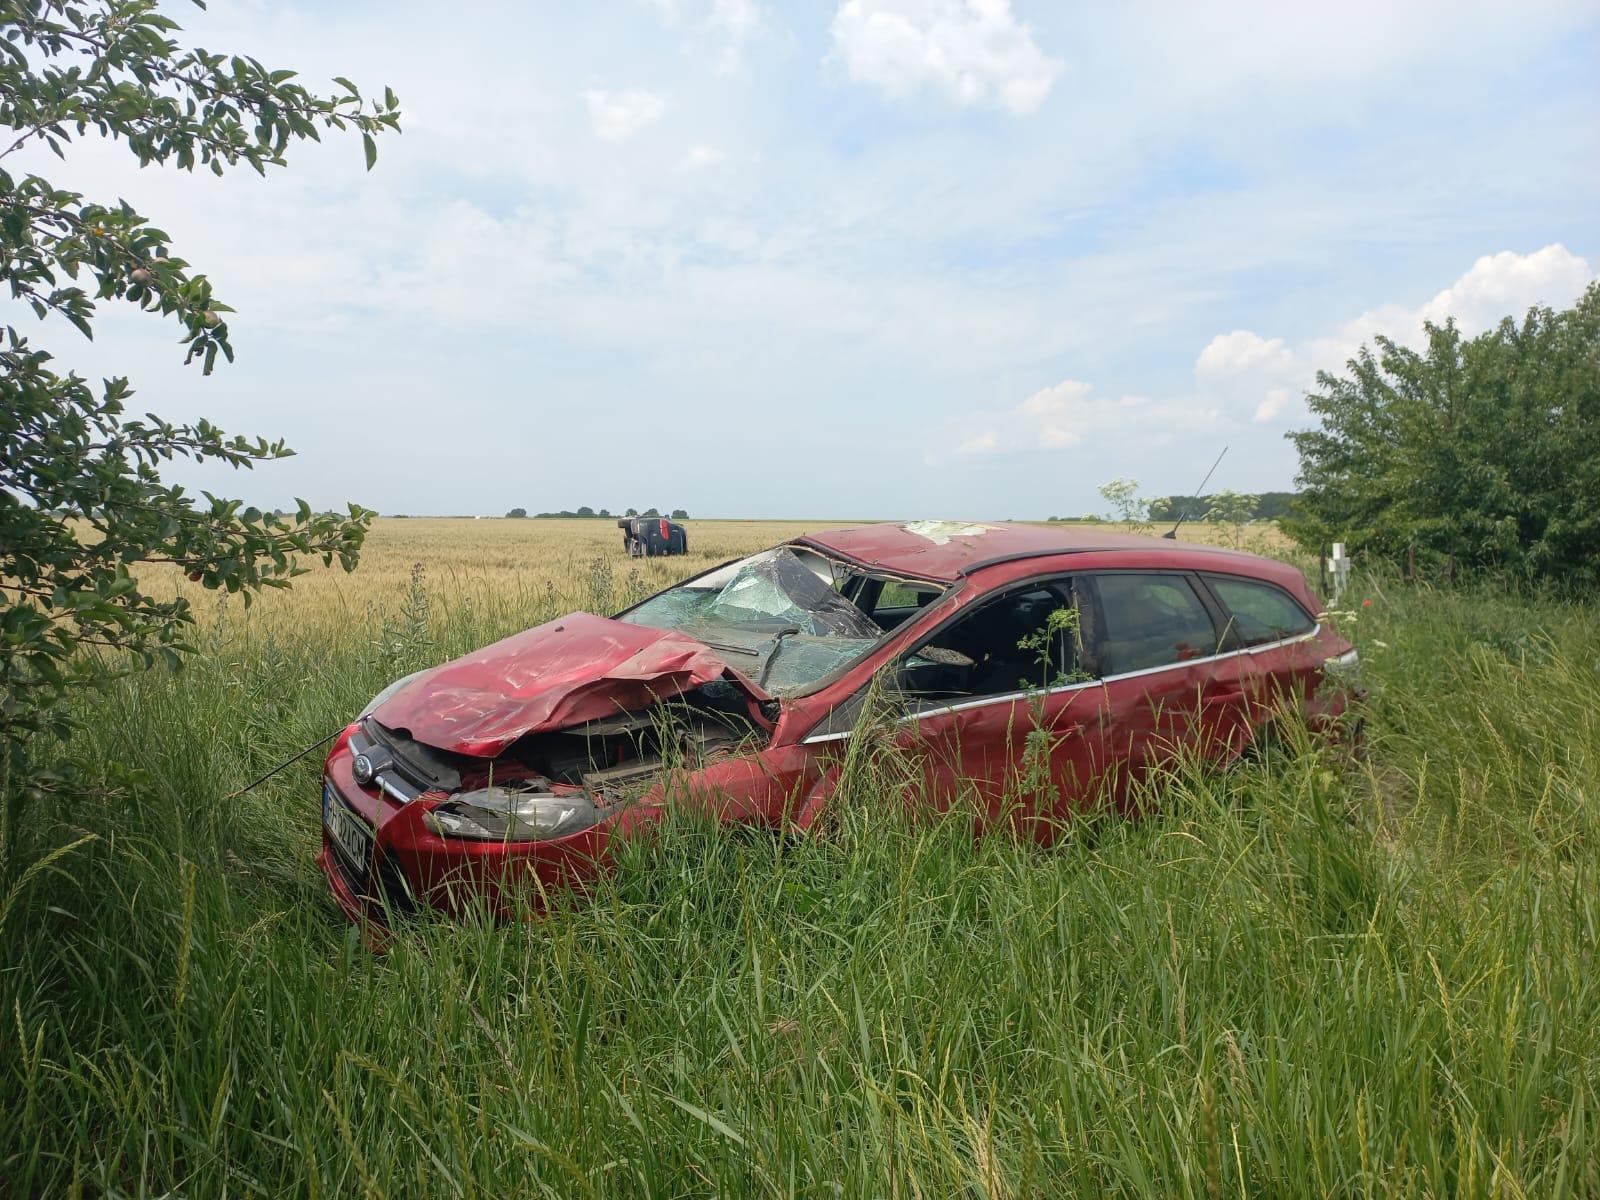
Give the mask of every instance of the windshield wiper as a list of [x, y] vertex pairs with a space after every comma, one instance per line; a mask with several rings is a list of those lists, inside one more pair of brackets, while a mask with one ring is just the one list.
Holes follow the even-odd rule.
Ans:
[[736, 653], [752, 657], [761, 657], [761, 651], [739, 646], [716, 642], [705, 638], [695, 638], [701, 643], [716, 650]]
[[771, 649], [768, 654], [757, 677], [757, 685], [764, 689], [768, 675], [777, 657], [784, 638], [803, 632], [798, 626], [791, 626], [778, 631], [771, 639]]

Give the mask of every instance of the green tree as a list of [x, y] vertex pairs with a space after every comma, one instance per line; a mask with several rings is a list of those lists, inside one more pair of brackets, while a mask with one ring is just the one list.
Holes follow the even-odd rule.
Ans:
[[506, 518], [527, 518], [528, 514], [526, 508], [522, 507], [515, 507], [506, 513]]
[[672, 510], [670, 515], [671, 519], [678, 520], [685, 520], [689, 518], [687, 511], [681, 508]]
[[[126, 412], [133, 391], [124, 377], [94, 387], [75, 373], [58, 374], [54, 359], [10, 323], [0, 328], [0, 791], [5, 792], [7, 853], [26, 797], [49, 785], [48, 765], [27, 760], [40, 736], [68, 736], [67, 694], [140, 665], [179, 663], [192, 619], [186, 599], [149, 595], [132, 572], [142, 564], [174, 564], [199, 584], [249, 596], [263, 587], [286, 587], [306, 557], [353, 567], [372, 513], [352, 503], [344, 514], [314, 513], [304, 501], [286, 517], [203, 492], [201, 500], [160, 479], [160, 467], [173, 460], [217, 461], [244, 468], [293, 453], [280, 441], [229, 436], [205, 420], [183, 425]], [[123, 202], [103, 203], [57, 187], [19, 164], [42, 147], [61, 157], [85, 134], [123, 145], [139, 164], [225, 172], [282, 165], [288, 143], [346, 128], [361, 133], [369, 169], [377, 153], [374, 135], [399, 127], [395, 95], [370, 103], [345, 79], [332, 96], [318, 96], [295, 81], [294, 71], [268, 69], [254, 59], [183, 48], [171, 36], [179, 27], [147, 0], [0, 0], [0, 121], [12, 134], [0, 141], [0, 277], [25, 313], [64, 321], [89, 337], [99, 304], [121, 301], [178, 322], [188, 361], [209, 375], [218, 357], [233, 359], [227, 312], [206, 279], [170, 250], [169, 236]]]
[[1300, 454], [1301, 512], [1284, 525], [1307, 548], [1342, 540], [1354, 551], [1398, 561], [1412, 551], [1431, 569], [1489, 570], [1592, 587], [1600, 582], [1600, 285], [1594, 285], [1567, 311], [1532, 308], [1520, 324], [1510, 318], [1476, 338], [1464, 339], [1453, 322], [1426, 326], [1426, 346], [1416, 351], [1381, 337], [1348, 363], [1346, 376], [1322, 373], [1307, 405], [1322, 420], [1318, 429], [1290, 434]]

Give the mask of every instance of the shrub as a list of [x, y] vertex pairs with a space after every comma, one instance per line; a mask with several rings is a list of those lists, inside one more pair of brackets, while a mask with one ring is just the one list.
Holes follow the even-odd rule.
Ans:
[[1308, 402], [1322, 427], [1289, 435], [1300, 453], [1301, 510], [1284, 522], [1286, 530], [1309, 548], [1341, 539], [1354, 549], [1398, 561], [1413, 551], [1427, 564], [1591, 586], [1600, 581], [1600, 285], [1593, 284], [1575, 307], [1562, 311], [1534, 307], [1520, 325], [1509, 318], [1477, 338], [1464, 339], [1453, 322], [1427, 326], [1427, 346], [1418, 352], [1381, 337], [1348, 363], [1348, 376], [1321, 373]]

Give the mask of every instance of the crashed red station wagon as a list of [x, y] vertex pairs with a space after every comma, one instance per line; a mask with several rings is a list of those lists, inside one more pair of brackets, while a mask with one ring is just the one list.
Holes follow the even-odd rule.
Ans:
[[[889, 682], [890, 728], [926, 777], [921, 794], [939, 807], [972, 796], [980, 826], [1005, 820], [1025, 836], [1048, 842], [1072, 814], [1108, 793], [1116, 803], [1140, 774], [1186, 748], [1224, 762], [1249, 747], [1288, 698], [1314, 726], [1328, 726], [1343, 708], [1343, 689], [1326, 685], [1325, 667], [1354, 665], [1353, 647], [1317, 618], [1322, 608], [1298, 571], [1278, 561], [1218, 548], [1070, 526], [920, 522], [863, 526], [809, 535], [708, 571], [610, 618], [576, 612], [392, 684], [338, 737], [324, 765], [322, 869], [341, 908], [357, 921], [424, 904], [455, 911], [477, 898], [507, 911], [509, 889], [570, 885], [601, 869], [616, 839], [635, 836], [662, 817], [670, 794], [727, 822], [805, 831], [826, 807], [874, 677]], [[1038, 719], [1049, 733], [1048, 785], [1020, 798], [1023, 743]]]

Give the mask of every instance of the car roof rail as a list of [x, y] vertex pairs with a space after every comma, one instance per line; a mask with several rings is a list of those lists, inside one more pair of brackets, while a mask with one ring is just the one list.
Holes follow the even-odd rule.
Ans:
[[[958, 577], [965, 578], [983, 569], [1012, 562], [1041, 558], [1062, 556], [1087, 552], [1088, 549], [1053, 547], [1017, 551], [980, 560], [963, 565], [957, 572]], [[1102, 552], [1112, 548], [1097, 547], [1091, 548], [1096, 552]]]

